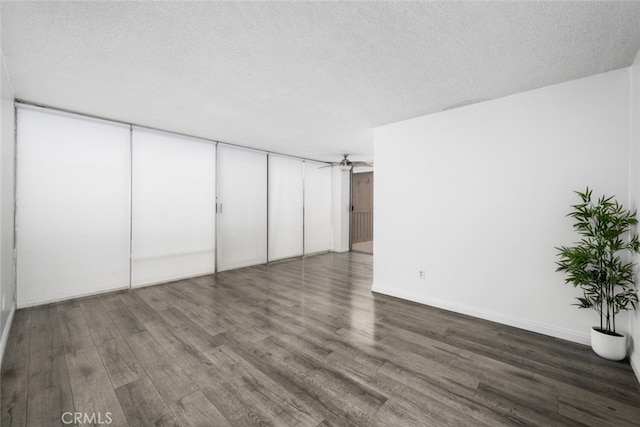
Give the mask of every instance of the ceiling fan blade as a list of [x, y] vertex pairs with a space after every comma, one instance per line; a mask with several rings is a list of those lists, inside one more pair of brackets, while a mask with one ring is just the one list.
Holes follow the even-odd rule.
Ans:
[[373, 167], [373, 162], [359, 161], [350, 161], [348, 158], [348, 154], [343, 154], [343, 159], [339, 162], [337, 162], [318, 167], [320, 169], [335, 166], [340, 166], [343, 170], [347, 171], [354, 167]]
[[330, 164], [326, 164], [328, 165], [318, 167], [318, 169], [320, 169], [334, 166], [340, 164], [338, 163], [332, 163]]

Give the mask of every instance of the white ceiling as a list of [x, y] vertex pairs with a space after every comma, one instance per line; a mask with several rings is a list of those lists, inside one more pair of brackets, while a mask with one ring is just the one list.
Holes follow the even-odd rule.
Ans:
[[1, 2], [2, 49], [17, 98], [84, 113], [267, 150], [323, 160], [339, 160], [343, 152], [352, 153], [352, 160], [372, 159], [372, 127], [628, 66], [632, 63], [640, 47], [640, 2], [193, 2]]

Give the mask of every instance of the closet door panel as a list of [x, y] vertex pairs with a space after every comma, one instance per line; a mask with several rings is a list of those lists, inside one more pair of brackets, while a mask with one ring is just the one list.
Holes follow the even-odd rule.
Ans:
[[130, 130], [127, 126], [49, 110], [26, 107], [18, 108], [17, 127], [17, 209], [16, 213], [17, 239], [17, 254], [18, 306], [21, 307], [129, 287], [130, 207]]
[[220, 144], [218, 148], [218, 212], [217, 216], [218, 226], [218, 271], [266, 263], [267, 259], [267, 157], [266, 153], [232, 147]]
[[215, 143], [147, 129], [134, 128], [132, 138], [133, 147], [132, 216], [132, 285], [136, 286], [171, 281], [215, 272], [215, 166], [216, 150]]
[[269, 162], [268, 177], [269, 183], [268, 204], [269, 216], [268, 220], [269, 228], [268, 240], [269, 244], [269, 262], [303, 255], [303, 160], [273, 155], [269, 155]]
[[305, 218], [304, 222], [305, 238], [304, 252], [307, 254], [330, 251], [332, 244], [331, 240], [332, 230], [332, 213], [331, 209], [332, 197], [332, 167], [321, 167], [326, 165], [314, 162], [306, 161], [305, 166], [304, 188], [305, 200]]

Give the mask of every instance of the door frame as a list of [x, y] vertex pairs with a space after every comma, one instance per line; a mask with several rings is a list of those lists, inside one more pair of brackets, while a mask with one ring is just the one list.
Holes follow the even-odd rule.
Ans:
[[[354, 224], [353, 218], [354, 208], [353, 198], [354, 194], [354, 184], [353, 186], [354, 175], [357, 175], [367, 173], [371, 173], [372, 179], [374, 176], [374, 169], [363, 171], [358, 173], [354, 173], [354, 167], [349, 172], [349, 251], [359, 253], [372, 254], [372, 253], [360, 251], [356, 250], [356, 251], [353, 250], [354, 232], [353, 226]], [[374, 191], [373, 186], [375, 185], [372, 180], [371, 190], [372, 204], [374, 204], [373, 199], [373, 193]], [[372, 223], [372, 237], [373, 235], [373, 221]], [[373, 205], [372, 207], [372, 215], [373, 213]]]

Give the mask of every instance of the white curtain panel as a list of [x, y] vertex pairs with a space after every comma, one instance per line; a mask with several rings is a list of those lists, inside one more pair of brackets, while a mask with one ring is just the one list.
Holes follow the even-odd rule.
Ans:
[[269, 262], [303, 255], [303, 167], [303, 160], [269, 154], [268, 182], [268, 209], [269, 213], [268, 222]]
[[130, 222], [130, 130], [129, 126], [43, 109], [24, 106], [17, 109], [17, 254], [18, 306], [22, 307], [128, 287], [129, 282]]
[[266, 153], [219, 144], [217, 156], [218, 202], [218, 242], [217, 255], [219, 271], [266, 263], [267, 259], [267, 157]]
[[304, 205], [304, 231], [305, 235], [304, 244], [304, 250], [305, 254], [309, 254], [330, 251], [332, 246], [331, 235], [332, 237], [332, 167], [327, 167], [321, 168], [327, 164], [306, 161], [304, 171], [304, 192], [305, 196]]
[[148, 129], [134, 128], [132, 135], [132, 174], [132, 286], [146, 285], [213, 273], [215, 272], [215, 181], [216, 145], [211, 142]]

